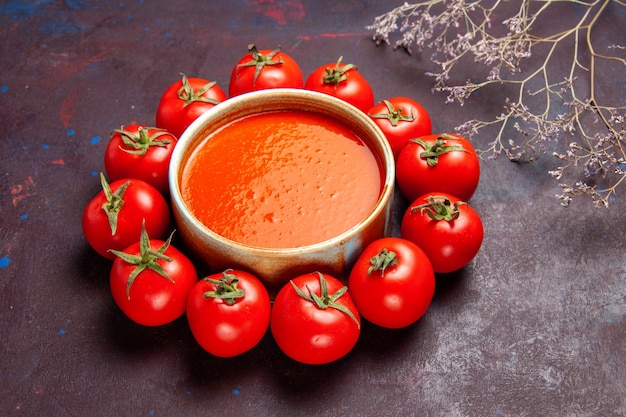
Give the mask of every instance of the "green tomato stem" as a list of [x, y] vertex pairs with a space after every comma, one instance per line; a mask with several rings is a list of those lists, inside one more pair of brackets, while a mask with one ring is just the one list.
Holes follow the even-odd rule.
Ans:
[[383, 100], [383, 104], [384, 103], [389, 113], [382, 113], [372, 114], [368, 115], [372, 118], [383, 119], [383, 118], [388, 119], [392, 126], [397, 126], [400, 121], [406, 121], [411, 122], [416, 119], [414, 112], [409, 115], [403, 114], [403, 110], [401, 107], [395, 108], [392, 103], [387, 100]]
[[214, 291], [208, 291], [203, 294], [204, 298], [222, 299], [229, 305], [236, 304], [237, 300], [245, 296], [245, 292], [243, 288], [239, 288], [239, 278], [234, 274], [232, 274], [233, 269], [228, 269], [222, 272], [222, 277], [218, 280], [208, 278], [204, 278], [205, 281], [214, 284], [216, 288]]
[[398, 264], [397, 255], [394, 251], [390, 251], [386, 248], [383, 248], [379, 253], [370, 259], [370, 266], [367, 271], [369, 276], [373, 272], [377, 271], [381, 271], [381, 277], [384, 277], [385, 270], [391, 266]]
[[430, 195], [428, 198], [428, 203], [412, 207], [411, 207], [410, 212], [411, 214], [418, 210], [422, 216], [425, 212], [432, 220], [439, 221], [441, 220], [450, 221], [456, 220], [460, 216], [459, 206], [468, 204], [466, 202], [458, 201], [453, 204], [451, 202], [447, 197]]
[[138, 265], [133, 270], [129, 276], [126, 288], [126, 295], [130, 301], [130, 290], [135, 280], [144, 270], [148, 269], [153, 271], [172, 282], [174, 281], [157, 261], [160, 260], [170, 263], [173, 259], [165, 255], [165, 251], [169, 248], [174, 232], [172, 232], [165, 243], [155, 251], [151, 247], [149, 237], [145, 228], [145, 219], [144, 219], [140, 238], [139, 255], [131, 254], [122, 251], [110, 250], [109, 251], [126, 262], [133, 265]]
[[283, 64], [283, 60], [281, 56], [276, 62], [274, 58], [280, 51], [280, 47], [272, 51], [268, 55], [263, 55], [259, 53], [257, 47], [253, 44], [248, 45], [248, 50], [252, 56], [251, 60], [237, 65], [237, 77], [239, 68], [246, 67], [255, 66], [255, 71], [253, 79], [253, 86], [255, 86], [259, 75], [264, 67]]
[[353, 69], [358, 68], [353, 64], [346, 64], [340, 67], [343, 56], [340, 56], [334, 68], [325, 68], [326, 73], [323, 77], [323, 83], [326, 84], [335, 85], [343, 81], [347, 80], [347, 72]]
[[182, 85], [177, 92], [178, 98], [184, 101], [183, 107], [186, 107], [191, 104], [195, 102], [201, 102], [213, 104], [218, 104], [219, 101], [209, 97], [205, 97], [204, 94], [214, 86], [216, 85], [216, 82], [210, 82], [201, 87], [198, 91], [194, 90], [190, 84], [185, 74], [181, 73], [182, 79]]
[[446, 139], [453, 139], [453, 137], [442, 133], [435, 141], [432, 145], [430, 145], [421, 139], [417, 138], [411, 139], [411, 141], [419, 144], [425, 149], [419, 154], [420, 158], [425, 159], [428, 165], [432, 167], [437, 166], [439, 156], [454, 151], [469, 152], [468, 150], [459, 145], [447, 145]]
[[302, 298], [316, 305], [319, 309], [324, 310], [330, 308], [338, 310], [347, 315], [356, 323], [358, 328], [360, 329], [360, 323], [352, 312], [345, 306], [336, 302], [341, 297], [348, 292], [348, 287], [344, 286], [333, 294], [329, 294], [327, 282], [322, 273], [318, 272], [320, 283], [320, 295], [318, 295], [307, 286], [308, 294], [307, 294], [292, 281], [290, 282], [297, 294]]
[[[150, 147], [155, 146], [165, 147], [173, 142], [169, 139], [158, 139], [159, 137], [170, 134], [166, 130], [157, 128], [139, 127], [138, 130], [138, 134], [135, 134], [123, 129], [115, 129], [114, 132], [120, 134], [122, 141], [129, 149], [125, 149], [120, 146], [120, 150], [132, 154], [142, 156], [146, 154]], [[148, 134], [150, 130], [156, 130], [152, 135]]]
[[117, 226], [119, 214], [124, 204], [123, 196], [131, 181], [127, 181], [120, 186], [115, 192], [112, 192], [110, 185], [102, 172], [100, 174], [101, 185], [105, 195], [106, 201], [101, 207], [104, 211], [107, 217], [110, 229], [111, 229], [111, 235], [115, 235], [117, 230]]

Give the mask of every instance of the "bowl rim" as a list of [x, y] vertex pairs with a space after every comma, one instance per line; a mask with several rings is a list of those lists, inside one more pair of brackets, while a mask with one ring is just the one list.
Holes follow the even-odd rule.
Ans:
[[[234, 249], [262, 256], [266, 254], [289, 256], [312, 251], [321, 251], [349, 241], [370, 223], [380, 216], [382, 211], [388, 210], [389, 203], [393, 198], [395, 175], [395, 162], [392, 150], [381, 129], [369, 116], [356, 107], [336, 97], [310, 90], [293, 88], [275, 88], [245, 93], [220, 102], [197, 118], [180, 136], [172, 154], [168, 171], [170, 195], [173, 207], [201, 233]], [[221, 113], [242, 107], [248, 103], [257, 104], [269, 98], [274, 99], [278, 97], [286, 101], [306, 99], [325, 102], [335, 109], [349, 112], [373, 134], [382, 151], [381, 169], [385, 170], [381, 193], [372, 210], [354, 226], [338, 235], [323, 241], [302, 246], [279, 248], [248, 245], [225, 237], [212, 230], [197, 219], [184, 201], [180, 188], [179, 173], [187, 156], [204, 138], [198, 139], [212, 119]], [[262, 111], [277, 111], [290, 109], [270, 108]], [[372, 149], [372, 152], [380, 158], [378, 150]], [[231, 122], [222, 123], [218, 128]]]

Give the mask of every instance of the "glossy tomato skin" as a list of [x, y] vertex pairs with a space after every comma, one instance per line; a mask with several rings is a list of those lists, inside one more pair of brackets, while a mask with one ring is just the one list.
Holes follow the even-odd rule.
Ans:
[[219, 280], [225, 273], [238, 277], [238, 288], [243, 289], [245, 295], [230, 305], [222, 299], [216, 298], [207, 298], [203, 296], [206, 292], [216, 291], [216, 284], [203, 279], [197, 282], [189, 294], [187, 305], [187, 319], [194, 338], [203, 349], [212, 354], [219, 357], [233, 357], [248, 351], [257, 345], [266, 333], [269, 326], [271, 306], [268, 292], [258, 278], [251, 274], [240, 270], [228, 270], [223, 273], [211, 275], [209, 279]]
[[[196, 270], [193, 264], [182, 252], [170, 245], [164, 252], [172, 261], [160, 260], [156, 261], [172, 280], [165, 277], [150, 269], [144, 269], [134, 280], [127, 295], [127, 286], [130, 275], [136, 266], [125, 261], [120, 258], [115, 259], [110, 274], [110, 288], [114, 301], [127, 317], [139, 324], [146, 326], [161, 326], [172, 322], [182, 316], [186, 309], [188, 295], [198, 278]], [[123, 252], [135, 255], [140, 255], [140, 242], [127, 247]], [[156, 239], [150, 239], [150, 247], [155, 251], [166, 242]]]
[[335, 69], [340, 70], [345, 69], [347, 64], [339, 62], [322, 65], [314, 70], [307, 78], [305, 82], [304, 88], [308, 90], [319, 92], [339, 98], [355, 106], [363, 112], [367, 112], [374, 106], [374, 93], [369, 83], [361, 73], [354, 67], [344, 72], [345, 80], [337, 82], [325, 82], [324, 77], [331, 71]]
[[[394, 237], [389, 237], [376, 240], [367, 246], [357, 260], [349, 276], [348, 286], [353, 300], [361, 316], [375, 325], [387, 328], [403, 328], [416, 322], [425, 314], [433, 298], [435, 289], [435, 277], [432, 265], [424, 251], [414, 243], [405, 239]], [[372, 268], [372, 259], [390, 253], [395, 254], [395, 263], [383, 269], [377, 268]]]
[[156, 123], [157, 127], [165, 129], [178, 138], [182, 135], [185, 130], [201, 115], [219, 103], [227, 99], [226, 93], [216, 84], [214, 84], [200, 96], [204, 98], [200, 100], [194, 100], [188, 103], [184, 95], [180, 98], [179, 93], [186, 79], [193, 93], [197, 93], [213, 82], [203, 78], [193, 77], [189, 78], [184, 78], [170, 85], [164, 92], [157, 107], [156, 118]]
[[[482, 221], [478, 213], [469, 205], [451, 195], [443, 193], [433, 193], [418, 197], [409, 207], [405, 213], [401, 222], [401, 237], [417, 244], [427, 255], [436, 273], [449, 273], [460, 269], [467, 265], [477, 254], [482, 244], [484, 233]], [[427, 209], [418, 209], [419, 206], [428, 205], [432, 197], [439, 201], [449, 200], [452, 204], [458, 203], [458, 218], [451, 220], [435, 220], [430, 218], [427, 213]]]
[[100, 191], [85, 207], [82, 218], [82, 226], [84, 235], [87, 241], [96, 252], [108, 259], [114, 259], [115, 255], [109, 252], [110, 249], [122, 251], [132, 244], [139, 241], [141, 233], [143, 220], [145, 219], [145, 227], [149, 236], [159, 240], [165, 238], [170, 224], [170, 213], [168, 203], [158, 190], [146, 182], [136, 179], [124, 179], [115, 181], [110, 184], [111, 189], [114, 193], [118, 188], [128, 181], [130, 182], [123, 195], [123, 205], [119, 211], [117, 229], [113, 235], [106, 213], [101, 206], [107, 202], [104, 190]]
[[[357, 309], [348, 292], [336, 301], [351, 311], [357, 322], [345, 313], [335, 308], [320, 309], [315, 304], [300, 297], [295, 290], [291, 282], [306, 294], [310, 291], [318, 295], [322, 294], [319, 273], [311, 273], [296, 277], [280, 289], [274, 301], [271, 315], [270, 328], [273, 336], [280, 349], [289, 357], [301, 363], [314, 365], [330, 363], [343, 357], [354, 347], [360, 334], [360, 317]], [[333, 294], [344, 287], [339, 280], [329, 275], [323, 274], [328, 286], [328, 293]]]
[[397, 158], [401, 150], [410, 139], [432, 134], [432, 123], [429, 115], [425, 108], [417, 101], [408, 97], [400, 97], [390, 98], [375, 105], [367, 112], [374, 122], [381, 128], [391, 147], [395, 158]]
[[396, 162], [396, 177], [399, 189], [408, 201], [412, 201], [424, 194], [435, 192], [444, 192], [455, 196], [464, 201], [468, 201], [474, 193], [478, 185], [480, 177], [480, 168], [479, 159], [470, 141], [459, 135], [453, 134], [433, 134], [417, 138], [428, 145], [434, 145], [438, 139], [443, 142], [445, 146], [459, 148], [459, 150], [452, 150], [438, 156], [436, 164], [431, 166], [428, 160], [424, 155], [425, 149], [423, 145], [412, 140], [406, 143], [399, 155]]
[[[277, 88], [303, 88], [303, 76], [300, 68], [296, 61], [289, 55], [279, 50], [258, 50], [254, 49], [249, 49], [249, 53], [240, 58], [232, 70], [229, 85], [229, 96], [234, 97], [249, 92]], [[255, 60], [256, 54], [269, 59], [278, 64], [271, 64], [263, 65], [255, 80], [255, 73], [256, 67], [253, 65], [247, 65]]]
[[[104, 160], [105, 169], [108, 177], [112, 181], [128, 178], [134, 178], [142, 180], [152, 185], [163, 195], [169, 195], [168, 172], [171, 156], [178, 139], [173, 135], [164, 130], [136, 125], [128, 125], [117, 131], [113, 132], [105, 151]], [[124, 132], [137, 138], [142, 137], [142, 131], [146, 133], [143, 137], [155, 137], [154, 142], [162, 143], [163, 145], [154, 144], [146, 147], [144, 154], [132, 147], [124, 143]]]

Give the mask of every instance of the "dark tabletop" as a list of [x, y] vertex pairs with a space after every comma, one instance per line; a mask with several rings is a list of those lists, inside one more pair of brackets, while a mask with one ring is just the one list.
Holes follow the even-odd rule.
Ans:
[[[93, 252], [83, 238], [80, 220], [84, 205], [101, 189], [97, 175], [103, 168], [103, 152], [111, 131], [133, 121], [152, 126], [160, 94], [183, 73], [215, 80], [226, 90], [231, 69], [252, 41], [262, 49], [281, 48], [297, 60], [305, 74], [343, 54], [345, 62], [355, 63], [374, 88], [377, 100], [405, 94], [418, 100], [431, 112], [435, 132], [449, 131], [469, 118], [493, 117], [497, 98], [484, 96], [463, 107], [445, 104], [445, 96], [431, 94], [432, 80], [422, 74], [429, 68], [428, 56], [412, 55], [374, 44], [366, 27], [374, 17], [403, 2], [348, 1], [248, 0], [203, 2], [147, 0], [111, 1], [0, 1], [0, 416], [410, 416], [626, 416], [626, 281], [624, 193], [608, 210], [597, 210], [583, 197], [564, 209], [554, 197], [559, 183], [546, 174], [556, 163], [549, 154], [533, 164], [515, 164], [503, 158], [482, 161], [482, 181], [471, 203], [483, 218], [486, 239], [476, 259], [459, 273], [437, 276], [437, 289], [431, 308], [417, 324], [401, 330], [382, 330], [366, 323], [356, 349], [334, 364], [314, 367], [297, 364], [284, 356], [268, 334], [255, 349], [235, 359], [212, 358], [194, 342], [184, 318], [162, 328], [143, 328], [130, 322], [115, 305], [107, 288], [110, 263]], [[407, 202], [398, 196], [394, 233]], [[613, 85], [624, 86], [626, 78], [622, 67]]]

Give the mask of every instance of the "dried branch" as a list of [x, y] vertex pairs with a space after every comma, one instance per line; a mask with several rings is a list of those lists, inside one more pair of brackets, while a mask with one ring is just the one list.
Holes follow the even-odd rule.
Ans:
[[[552, 152], [560, 165], [547, 173], [559, 180], [569, 178], [574, 185], [561, 183], [559, 197], [563, 205], [568, 205], [574, 196], [588, 195], [597, 207], [609, 207], [609, 202], [615, 199], [618, 186], [626, 184], [626, 155], [625, 106], [603, 104], [598, 89], [608, 81], [598, 74], [598, 65], [615, 64], [622, 75], [626, 69], [626, 46], [617, 44], [607, 46], [607, 53], [600, 53], [593, 36], [600, 19], [626, 5], [623, 0], [523, 0], [519, 3], [502, 0], [428, 0], [417, 4], [405, 4], [377, 17], [368, 29], [374, 31], [374, 42], [390, 44], [390, 36], [397, 32], [400, 36], [393, 46], [411, 53], [413, 48], [433, 51], [431, 59], [439, 70], [426, 73], [435, 80], [433, 91], [447, 94], [446, 103], [457, 103], [462, 106], [479, 90], [494, 88], [505, 89], [513, 94], [503, 102], [503, 112], [490, 120], [470, 120], [455, 128], [458, 132], [472, 138], [484, 129], [492, 129], [495, 139], [481, 149], [481, 155], [494, 158], [502, 154], [514, 161], [531, 161], [549, 150], [548, 144], [556, 149]], [[468, 68], [467, 62], [483, 70], [483, 75], [462, 83], [452, 81], [455, 74]], [[575, 8], [575, 13], [571, 10], [563, 12], [563, 7]], [[619, 28], [614, 35], [618, 37], [622, 34]]]

